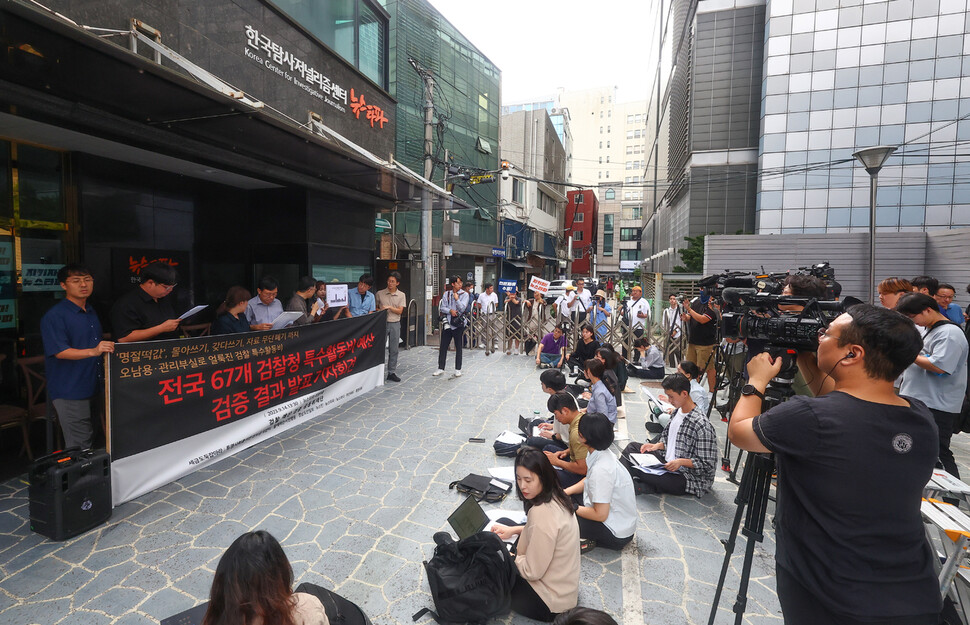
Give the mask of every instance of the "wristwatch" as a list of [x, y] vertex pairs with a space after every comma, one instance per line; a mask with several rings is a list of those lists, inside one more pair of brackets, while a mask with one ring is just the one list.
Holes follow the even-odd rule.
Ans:
[[749, 396], [754, 395], [758, 397], [763, 400], [765, 399], [765, 395], [754, 386], [750, 384], [747, 384], [742, 387], [741, 392], [742, 396]]

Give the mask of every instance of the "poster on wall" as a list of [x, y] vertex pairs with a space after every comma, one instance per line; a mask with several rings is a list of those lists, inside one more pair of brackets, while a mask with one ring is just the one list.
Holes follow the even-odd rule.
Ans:
[[271, 331], [160, 341], [116, 344], [114, 353], [108, 356], [107, 385], [113, 504], [123, 503], [328, 411], [383, 384], [386, 311], [361, 317]]
[[12, 240], [5, 238], [0, 241], [0, 300], [12, 299], [16, 297], [16, 282], [14, 262], [14, 249]]
[[23, 263], [21, 266], [22, 287], [24, 292], [60, 291], [61, 290], [57, 275], [62, 265], [60, 264], [37, 264]]

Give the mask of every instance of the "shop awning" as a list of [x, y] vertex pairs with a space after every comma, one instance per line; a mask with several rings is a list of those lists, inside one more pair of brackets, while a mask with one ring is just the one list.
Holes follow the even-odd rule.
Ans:
[[0, 105], [21, 117], [230, 172], [323, 191], [381, 207], [419, 208], [423, 188], [432, 194], [432, 210], [473, 208], [438, 186], [398, 164], [373, 159], [334, 137], [321, 136], [282, 114], [223, 93], [167, 66], [163, 66], [49, 13], [19, 3], [4, 3], [0, 11], [0, 42], [7, 51], [0, 63]]
[[513, 260], [505, 259], [504, 262], [517, 268], [529, 269], [533, 267], [527, 262], [519, 260]]
[[555, 257], [537, 253], [533, 252], [528, 253], [530, 256], [534, 256], [541, 259], [549, 261], [558, 261], [559, 259]]

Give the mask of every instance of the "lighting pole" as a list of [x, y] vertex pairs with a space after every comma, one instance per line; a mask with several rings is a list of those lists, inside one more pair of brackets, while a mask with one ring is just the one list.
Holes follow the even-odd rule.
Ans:
[[874, 304], [875, 276], [875, 247], [877, 182], [878, 174], [887, 159], [897, 148], [893, 146], [877, 146], [856, 151], [853, 155], [863, 165], [870, 177], [870, 205], [869, 228], [870, 239], [869, 244], [869, 271], [868, 304]]

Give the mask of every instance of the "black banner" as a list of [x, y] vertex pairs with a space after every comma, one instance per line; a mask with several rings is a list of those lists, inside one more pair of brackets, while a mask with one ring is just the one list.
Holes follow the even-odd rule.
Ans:
[[174, 340], [125, 344], [117, 343], [109, 361], [109, 383], [111, 456], [114, 461], [205, 432], [264, 411], [303, 395], [326, 388], [338, 380], [384, 363], [386, 312], [361, 317], [313, 324], [279, 330]]

